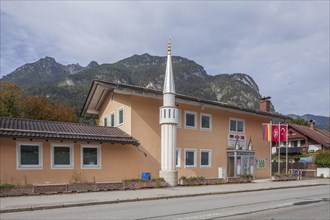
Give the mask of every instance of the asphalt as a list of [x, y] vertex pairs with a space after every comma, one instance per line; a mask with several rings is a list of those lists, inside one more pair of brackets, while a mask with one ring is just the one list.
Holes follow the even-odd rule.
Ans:
[[0, 213], [4, 213], [50, 209], [73, 207], [96, 205], [120, 203], [164, 199], [169, 199], [183, 197], [188, 197], [208, 195], [213, 195], [233, 193], [247, 192], [280, 189], [287, 188], [308, 187], [320, 185], [330, 185], [330, 179], [311, 179], [309, 180], [286, 181], [278, 182], [273, 182], [269, 180], [256, 180], [251, 183], [237, 184], [205, 185], [207, 186], [185, 186], [154, 189], [131, 190], [94, 192], [82, 193], [59, 194], [49, 195], [23, 196], [15, 197], [0, 197]]

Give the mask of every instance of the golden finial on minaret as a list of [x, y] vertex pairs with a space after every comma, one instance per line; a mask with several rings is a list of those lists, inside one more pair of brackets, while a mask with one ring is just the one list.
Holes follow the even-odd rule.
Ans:
[[168, 39], [168, 55], [171, 55], [171, 45], [170, 36]]

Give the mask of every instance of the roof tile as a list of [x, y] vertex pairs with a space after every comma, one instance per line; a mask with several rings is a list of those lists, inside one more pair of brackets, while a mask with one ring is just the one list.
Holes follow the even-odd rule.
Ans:
[[94, 125], [88, 125], [75, 123], [59, 122], [47, 121], [24, 119], [12, 118], [0, 117], [0, 136], [15, 137], [31, 137], [45, 139], [43, 138], [54, 139], [58, 139], [88, 141], [92, 142], [97, 141], [116, 143], [139, 145], [139, 142], [134, 138], [118, 128], [96, 126]]

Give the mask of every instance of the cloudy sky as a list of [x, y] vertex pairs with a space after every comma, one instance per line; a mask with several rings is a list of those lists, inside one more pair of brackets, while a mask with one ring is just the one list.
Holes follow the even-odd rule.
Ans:
[[246, 73], [253, 77], [259, 86], [260, 92], [263, 96], [270, 96], [277, 111], [285, 114], [293, 113], [302, 115], [308, 113], [329, 116], [329, 1], [161, 1], [53, 1], [13, 1], [1, 0], [1, 76], [10, 73], [23, 64], [34, 62], [43, 57], [50, 56], [63, 64], [78, 63], [83, 66], [94, 60], [100, 63], [112, 63], [133, 55], [147, 53], [160, 56], [166, 56], [168, 35], [172, 40], [172, 54], [185, 57], [195, 61], [204, 67], [208, 74], [235, 73]]

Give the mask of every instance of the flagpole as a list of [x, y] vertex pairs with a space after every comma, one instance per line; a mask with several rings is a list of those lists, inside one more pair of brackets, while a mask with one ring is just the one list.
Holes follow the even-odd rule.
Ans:
[[278, 148], [278, 174], [280, 174], [280, 147], [281, 149], [280, 142], [280, 121], [278, 125], [278, 131], [277, 129], [278, 133], [278, 145], [279, 143]]
[[272, 180], [272, 121], [270, 121], [270, 180]]
[[286, 173], [288, 173], [288, 124], [286, 124]]

